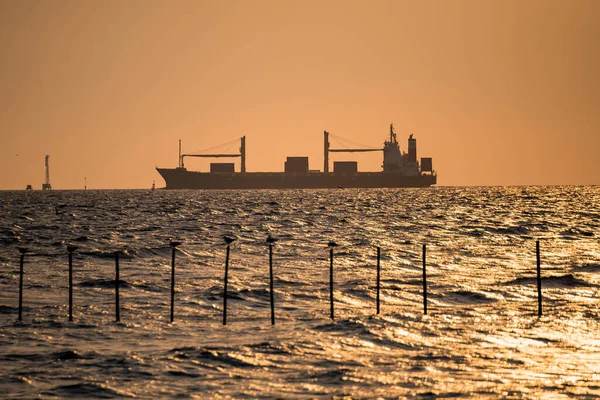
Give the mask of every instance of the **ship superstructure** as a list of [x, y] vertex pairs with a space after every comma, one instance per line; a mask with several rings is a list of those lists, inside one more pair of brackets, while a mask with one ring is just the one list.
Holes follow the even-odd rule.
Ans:
[[[175, 168], [155, 168], [165, 180], [167, 189], [275, 189], [298, 188], [372, 188], [395, 187], [427, 187], [437, 183], [437, 174], [432, 170], [432, 158], [421, 158], [421, 164], [417, 159], [417, 148], [416, 141], [411, 134], [408, 140], [408, 153], [401, 152], [396, 133], [392, 124], [390, 125], [389, 140], [384, 141], [384, 148], [331, 148], [328, 131], [324, 131], [324, 157], [323, 172], [309, 169], [309, 157], [287, 157], [284, 166], [284, 172], [246, 172], [246, 137], [241, 137], [239, 153], [181, 154], [181, 140], [179, 144], [179, 166]], [[329, 153], [379, 152], [383, 152], [382, 172], [359, 172], [357, 161], [335, 161], [330, 172]], [[210, 172], [189, 171], [185, 168], [184, 157], [227, 158], [240, 158], [240, 172], [235, 172], [235, 163], [210, 163]]]
[[421, 173], [418, 161], [417, 160], [417, 150], [416, 141], [411, 134], [408, 140], [408, 153], [402, 154], [397, 140], [397, 136], [392, 124], [390, 124], [390, 139], [385, 141], [383, 150], [384, 156], [383, 165], [382, 163], [383, 172], [392, 172], [401, 174], [407, 176], [417, 176]]

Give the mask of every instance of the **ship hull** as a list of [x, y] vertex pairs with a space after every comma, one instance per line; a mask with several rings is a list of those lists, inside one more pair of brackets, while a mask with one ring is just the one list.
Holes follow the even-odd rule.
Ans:
[[437, 175], [404, 176], [399, 174], [382, 172], [362, 172], [345, 174], [339, 173], [331, 173], [313, 172], [306, 174], [264, 173], [257, 172], [251, 173], [206, 173], [190, 171], [184, 168], [156, 168], [165, 181], [167, 189], [294, 189], [327, 188], [391, 188], [414, 187], [428, 187], [437, 183]]

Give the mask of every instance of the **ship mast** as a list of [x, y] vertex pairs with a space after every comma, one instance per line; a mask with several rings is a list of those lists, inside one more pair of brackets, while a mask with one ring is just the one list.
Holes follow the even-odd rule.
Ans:
[[246, 173], [246, 136], [242, 136], [244, 137], [241, 137], [240, 151], [241, 163], [241, 173]]
[[391, 123], [390, 126], [390, 143], [397, 143], [397, 138], [396, 133], [393, 127], [393, 123]]
[[183, 158], [181, 152], [181, 139], [179, 139], [179, 158], [178, 156], [179, 162], [179, 168], [183, 168], [184, 167]]
[[329, 156], [328, 158], [330, 145], [329, 142], [329, 133], [326, 131], [324, 131], [324, 173], [328, 173], [329, 171]]

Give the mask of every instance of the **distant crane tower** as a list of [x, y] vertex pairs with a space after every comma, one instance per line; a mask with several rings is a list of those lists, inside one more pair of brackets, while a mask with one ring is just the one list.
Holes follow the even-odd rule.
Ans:
[[42, 184], [42, 190], [51, 190], [50, 178], [49, 167], [49, 155], [46, 155], [45, 158], [45, 182], [46, 183]]

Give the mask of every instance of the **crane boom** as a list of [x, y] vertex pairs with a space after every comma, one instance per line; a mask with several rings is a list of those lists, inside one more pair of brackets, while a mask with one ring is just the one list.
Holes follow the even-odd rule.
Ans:
[[330, 149], [327, 151], [332, 152], [366, 152], [383, 151], [383, 149]]
[[224, 158], [241, 157], [241, 154], [183, 154], [182, 157], [194, 157], [213, 158]]

